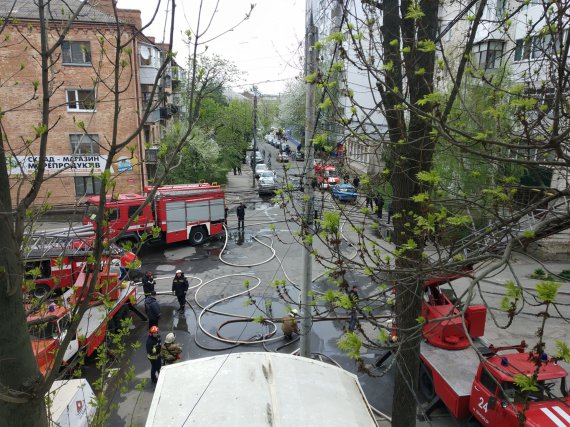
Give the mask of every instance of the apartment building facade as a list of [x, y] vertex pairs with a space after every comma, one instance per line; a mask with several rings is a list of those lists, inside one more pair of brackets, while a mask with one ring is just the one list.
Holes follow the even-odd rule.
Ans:
[[[174, 115], [166, 113], [167, 99], [163, 96], [165, 80], [161, 78], [152, 101], [150, 95], [164, 55], [162, 48], [139, 32], [141, 25], [140, 10], [118, 10], [119, 24], [115, 18], [111, 0], [91, 0], [84, 5], [80, 13], [73, 21], [60, 47], [53, 52], [49, 69], [50, 109], [45, 178], [36, 203], [70, 207], [79, 204], [87, 197], [100, 192], [100, 174], [105, 170], [111, 146], [126, 143], [114, 156], [110, 172], [115, 185], [113, 193], [138, 193], [148, 182], [147, 158], [149, 154], [148, 148], [160, 141], [161, 127]], [[9, 169], [11, 174], [13, 203], [26, 192], [37, 167], [40, 140], [35, 135], [42, 111], [41, 89], [40, 32], [38, 5], [34, 2], [19, 0], [11, 8], [12, 2], [0, 6], [0, 16], [8, 22], [3, 34], [4, 42], [0, 44], [0, 75], [4, 76], [0, 91], [1, 109], [5, 112], [1, 122], [10, 146]], [[49, 44], [53, 44], [60, 36], [61, 32], [82, 2], [78, 0], [52, 0], [45, 10]], [[124, 47], [115, 59], [118, 30]]]

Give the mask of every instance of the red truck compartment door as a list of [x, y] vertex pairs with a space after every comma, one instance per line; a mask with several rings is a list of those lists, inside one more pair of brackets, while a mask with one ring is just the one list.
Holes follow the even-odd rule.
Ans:
[[166, 242], [171, 243], [186, 240], [188, 236], [187, 235], [186, 210], [185, 201], [176, 201], [174, 202], [169, 202], [165, 204], [166, 220]]

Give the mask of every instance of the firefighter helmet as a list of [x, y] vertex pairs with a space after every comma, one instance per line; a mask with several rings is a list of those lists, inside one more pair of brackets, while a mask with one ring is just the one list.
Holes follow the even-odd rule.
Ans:
[[172, 343], [175, 341], [175, 334], [171, 332], [172, 333], [168, 333], [165, 338], [165, 343], [171, 344]]
[[149, 330], [149, 334], [151, 334], [158, 333], [159, 331], [158, 327], [156, 326], [152, 326]]

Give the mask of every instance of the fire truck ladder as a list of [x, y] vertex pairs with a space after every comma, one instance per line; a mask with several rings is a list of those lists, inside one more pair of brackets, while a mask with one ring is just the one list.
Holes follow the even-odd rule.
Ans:
[[92, 250], [89, 239], [95, 235], [91, 225], [73, 228], [61, 229], [39, 232], [27, 236], [27, 240], [23, 251], [25, 259], [33, 259], [54, 258], [64, 256], [74, 257], [87, 256], [91, 254]]

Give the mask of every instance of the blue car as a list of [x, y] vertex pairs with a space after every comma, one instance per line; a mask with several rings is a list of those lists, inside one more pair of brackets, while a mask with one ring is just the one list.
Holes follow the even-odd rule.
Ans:
[[353, 185], [349, 184], [338, 184], [332, 187], [332, 196], [333, 198], [343, 202], [355, 202], [358, 196], [357, 191]]

